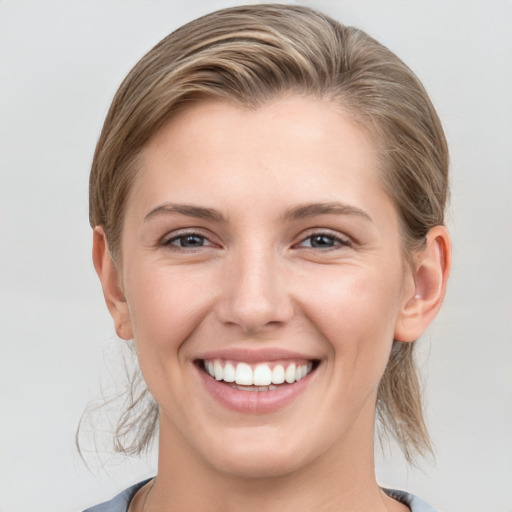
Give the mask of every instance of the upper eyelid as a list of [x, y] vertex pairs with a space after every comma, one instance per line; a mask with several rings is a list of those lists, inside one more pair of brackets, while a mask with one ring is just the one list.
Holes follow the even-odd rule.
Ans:
[[298, 238], [300, 243], [305, 240], [314, 236], [326, 236], [348, 243], [352, 243], [353, 239], [348, 235], [326, 228], [312, 228], [307, 230], [301, 234]]
[[210, 232], [201, 227], [188, 227], [184, 228], [180, 228], [168, 231], [164, 234], [162, 238], [171, 237], [177, 237], [189, 234], [194, 234], [200, 236], [206, 237], [211, 236]]
[[210, 234], [204, 232], [204, 229], [200, 228], [184, 228], [169, 232], [162, 236], [159, 243], [165, 245], [172, 241], [188, 235], [194, 235], [206, 239], [211, 245], [215, 245], [215, 242], [211, 239], [214, 237]]
[[183, 233], [179, 234], [169, 237], [166, 241], [166, 243], [177, 240], [181, 238], [185, 238], [189, 236], [195, 236], [199, 238], [201, 238], [211, 243], [208, 237], [198, 233], [193, 233], [189, 232], [187, 233]]
[[[295, 246], [314, 236], [327, 236], [335, 239], [346, 245], [354, 244], [353, 238], [343, 233], [327, 228], [311, 228], [306, 230], [296, 237], [296, 241], [291, 245]], [[180, 237], [190, 235], [196, 235], [205, 239], [212, 245], [217, 245], [220, 243], [214, 241], [215, 235], [201, 227], [189, 227], [185, 228], [179, 229], [166, 233], [160, 240], [160, 244], [164, 245]]]
[[339, 237], [328, 235], [326, 235], [334, 240], [334, 245], [332, 246], [320, 247], [316, 247], [304, 245], [303, 246], [304, 242], [316, 236], [322, 236], [322, 234], [317, 235], [311, 235], [304, 238], [296, 244], [294, 244], [293, 248], [301, 248], [326, 251], [324, 250], [332, 250], [342, 248], [353, 247], [351, 240]]

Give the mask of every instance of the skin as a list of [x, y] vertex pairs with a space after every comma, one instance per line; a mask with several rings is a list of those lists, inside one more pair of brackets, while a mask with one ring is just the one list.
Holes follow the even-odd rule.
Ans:
[[[143, 375], [160, 409], [159, 467], [156, 481], [140, 491], [129, 510], [223, 512], [273, 510], [361, 511], [408, 510], [405, 506], [384, 495], [374, 479], [373, 436], [377, 387], [387, 362], [393, 338], [409, 343], [420, 336], [435, 316], [443, 299], [450, 262], [449, 238], [444, 226], [431, 229], [424, 251], [413, 255], [414, 269], [403, 258], [399, 220], [394, 204], [379, 184], [377, 159], [371, 139], [339, 106], [313, 97], [287, 96], [250, 111], [221, 101], [203, 101], [179, 113], [155, 135], [143, 152], [142, 166], [128, 199], [122, 237], [122, 262], [112, 264], [101, 227], [95, 228], [93, 257], [119, 337], [134, 338]], [[303, 390], [292, 402], [272, 413], [252, 414], [227, 409], [206, 392], [196, 362], [206, 351], [234, 349], [253, 351], [283, 349], [295, 351], [319, 362]], [[169, 204], [190, 205], [215, 211], [209, 218], [182, 210], [170, 211]], [[325, 206], [303, 209], [312, 204]]]

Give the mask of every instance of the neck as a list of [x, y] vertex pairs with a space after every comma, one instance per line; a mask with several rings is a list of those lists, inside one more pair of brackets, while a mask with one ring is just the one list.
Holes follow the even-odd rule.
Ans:
[[248, 477], [226, 472], [205, 463], [167, 421], [161, 416], [160, 425], [159, 458], [158, 475], [147, 498], [144, 512], [188, 512], [195, 509], [204, 512], [259, 512], [263, 510], [286, 512], [312, 510], [323, 512], [338, 510], [354, 512], [392, 510], [398, 503], [384, 496], [375, 479], [373, 456], [373, 418], [361, 418], [361, 424], [354, 425], [353, 432], [348, 432], [343, 441], [316, 459], [298, 469], [270, 477]]

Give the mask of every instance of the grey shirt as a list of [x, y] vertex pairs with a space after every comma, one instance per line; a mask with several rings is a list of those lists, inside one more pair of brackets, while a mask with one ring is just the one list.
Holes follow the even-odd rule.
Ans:
[[[130, 503], [137, 491], [149, 481], [149, 479], [132, 486], [123, 491], [111, 500], [87, 509], [83, 512], [127, 512]], [[383, 489], [386, 494], [409, 507], [412, 512], [436, 512], [435, 509], [419, 498], [409, 493], [402, 491], [387, 489]]]

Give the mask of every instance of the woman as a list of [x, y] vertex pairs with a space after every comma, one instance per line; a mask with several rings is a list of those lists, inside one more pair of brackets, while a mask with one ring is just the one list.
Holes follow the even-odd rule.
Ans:
[[326, 510], [425, 511], [434, 509], [408, 493], [381, 489], [375, 480], [373, 457], [375, 417], [396, 437], [409, 459], [431, 449], [423, 420], [412, 347], [440, 309], [450, 265], [450, 241], [442, 220], [447, 193], [448, 154], [443, 131], [430, 100], [416, 77], [395, 55], [361, 31], [340, 24], [312, 10], [299, 6], [258, 5], [221, 10], [189, 23], [163, 40], [134, 67], [119, 89], [108, 114], [95, 152], [90, 181], [90, 219], [94, 232], [93, 259], [118, 336], [134, 341], [142, 373], [154, 401], [137, 419], [139, 443], [124, 450], [143, 450], [159, 421], [159, 474], [90, 511]]

